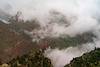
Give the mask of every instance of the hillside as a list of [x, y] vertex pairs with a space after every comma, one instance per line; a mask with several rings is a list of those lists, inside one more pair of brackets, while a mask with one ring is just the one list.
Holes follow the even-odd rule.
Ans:
[[[26, 34], [24, 31], [24, 30], [32, 32], [31, 31], [34, 29], [36, 29], [40, 27], [37, 23], [36, 21], [32, 21], [28, 22], [28, 21], [24, 23], [25, 22], [13, 22], [13, 20], [10, 24], [6, 24], [1, 21], [0, 22], [0, 55], [1, 53], [0, 57], [2, 61], [6, 61], [16, 56], [22, 55], [27, 53], [27, 51], [28, 51], [35, 46], [36, 48], [36, 42], [35, 45], [32, 41], [32, 40], [31, 36]], [[37, 47], [40, 48], [42, 48], [43, 49], [48, 47], [49, 46], [52, 48], [57, 48], [57, 47], [62, 49], [65, 48], [66, 48], [70, 46], [74, 46], [87, 43], [92, 42], [93, 42], [93, 37], [97, 37], [90, 32], [86, 33], [81, 34], [83, 35], [78, 35], [74, 37], [70, 37], [66, 36], [64, 37], [60, 37], [54, 38], [46, 37], [39, 42]], [[4, 58], [6, 57], [7, 59], [5, 60]]]
[[17, 55], [22, 55], [28, 52], [30, 48], [31, 49], [34, 45], [34, 42], [33, 44], [31, 40], [28, 41], [29, 38], [25, 37], [27, 36], [21, 36], [21, 35], [17, 33], [13, 30], [6, 24], [1, 21], [0, 22], [0, 60], [1, 58], [2, 62], [6, 62], [14, 57], [19, 56]]
[[88, 53], [86, 53], [80, 57], [75, 58], [70, 62], [71, 63], [65, 66], [66, 67], [100, 67], [100, 48], [96, 49]]
[[44, 56], [42, 51], [37, 49], [32, 49], [32, 51], [31, 49], [29, 53], [28, 51], [28, 53], [24, 55], [13, 59], [9, 62], [6, 64], [1, 64], [1, 66], [0, 67], [3, 67], [3, 65], [7, 65], [7, 67], [53, 67], [51, 63], [50, 59], [49, 59], [45, 57]]
[[[91, 43], [89, 42], [93, 43], [93, 41], [94, 43], [93, 38], [96, 38], [96, 36], [90, 32], [86, 32], [88, 33], [84, 33], [80, 35], [78, 35], [74, 37], [67, 36], [61, 37], [51, 38], [49, 37], [45, 38], [42, 40], [40, 41], [44, 42], [46, 41], [48, 45], [52, 48], [60, 48], [61, 49], [66, 48], [70, 46], [77, 46], [81, 44]], [[40, 43], [41, 43], [42, 42], [40, 42]]]

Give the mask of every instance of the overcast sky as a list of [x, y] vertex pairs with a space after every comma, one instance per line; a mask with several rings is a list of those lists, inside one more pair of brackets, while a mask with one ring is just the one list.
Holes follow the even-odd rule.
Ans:
[[33, 14], [32, 11], [37, 10], [38, 10], [38, 13], [40, 9], [41, 12], [46, 11], [50, 9], [56, 9], [60, 11], [62, 10], [64, 13], [64, 11], [67, 12], [74, 12], [72, 13], [76, 12], [80, 13], [77, 11], [83, 12], [81, 11], [85, 11], [88, 12], [89, 8], [92, 12], [94, 10], [91, 10], [91, 8], [95, 10], [97, 10], [98, 5], [99, 7], [100, 0], [0, 0], [0, 8], [1, 8], [7, 11], [8, 9], [6, 8], [9, 8], [10, 11], [12, 7], [13, 11], [14, 12], [20, 10], [21, 11], [27, 15], [31, 13]]

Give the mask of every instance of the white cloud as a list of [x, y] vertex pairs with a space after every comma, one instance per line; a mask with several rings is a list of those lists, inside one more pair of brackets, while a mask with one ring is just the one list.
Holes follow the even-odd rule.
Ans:
[[70, 63], [70, 62], [73, 58], [78, 57], [82, 55], [84, 55], [82, 54], [90, 51], [94, 49], [95, 47], [96, 46], [92, 43], [86, 43], [88, 44], [84, 44], [80, 46], [74, 47], [70, 47], [65, 49], [59, 50], [61, 49], [48, 49], [46, 50], [44, 55], [49, 58], [50, 58], [54, 67], [63, 67], [67, 64]]

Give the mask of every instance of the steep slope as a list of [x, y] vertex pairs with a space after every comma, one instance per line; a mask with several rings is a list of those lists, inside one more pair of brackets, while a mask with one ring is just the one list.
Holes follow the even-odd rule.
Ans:
[[22, 55], [28, 52], [29, 50], [29, 49], [33, 48], [34, 45], [30, 39], [23, 35], [23, 36], [17, 33], [13, 30], [6, 24], [1, 21], [0, 22], [0, 58], [2, 61], [3, 62], [8, 62], [6, 61], [10, 60], [15, 57], [18, 56]]
[[83, 44], [95, 42], [93, 40], [93, 38], [96, 38], [96, 36], [90, 32], [86, 33], [84, 33], [80, 35], [78, 35], [74, 37], [65, 36], [63, 37], [52, 38], [48, 37], [42, 40], [41, 40], [40, 44], [43, 43], [48, 45], [52, 48], [62, 48], [60, 49], [66, 48], [70, 46], [77, 46]]
[[65, 66], [66, 67], [100, 67], [100, 48], [96, 49], [88, 53], [86, 53], [80, 57], [75, 58], [70, 62], [71, 63]]
[[53, 67], [51, 63], [50, 59], [49, 59], [45, 57], [44, 58], [43, 52], [37, 49], [36, 50], [32, 49], [30, 52], [20, 57], [18, 57], [15, 59], [11, 60], [8, 64], [12, 66], [10, 67], [20, 67], [18, 66], [23, 67]]
[[19, 21], [19, 22], [12, 19], [12, 18], [8, 21], [12, 22], [9, 24], [9, 26], [19, 32], [19, 31], [23, 31], [26, 30], [31, 32], [32, 30], [40, 27], [40, 25], [39, 25], [37, 20], [36, 19], [28, 21], [23, 22], [25, 21]]

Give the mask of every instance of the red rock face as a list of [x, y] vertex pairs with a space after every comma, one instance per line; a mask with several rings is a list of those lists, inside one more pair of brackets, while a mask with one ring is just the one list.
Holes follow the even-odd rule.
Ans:
[[33, 48], [34, 48], [34, 45], [31, 40], [27, 39], [27, 37], [20, 35], [15, 32], [14, 32], [5, 24], [1, 22], [0, 23], [0, 60], [1, 58], [2, 62], [6, 62], [13, 58], [14, 58], [18, 56], [20, 56], [28, 52], [29, 51]]
[[45, 50], [49, 47], [49, 45], [47, 41], [46, 40], [42, 40], [44, 41], [39, 42], [37, 47], [40, 49]]

